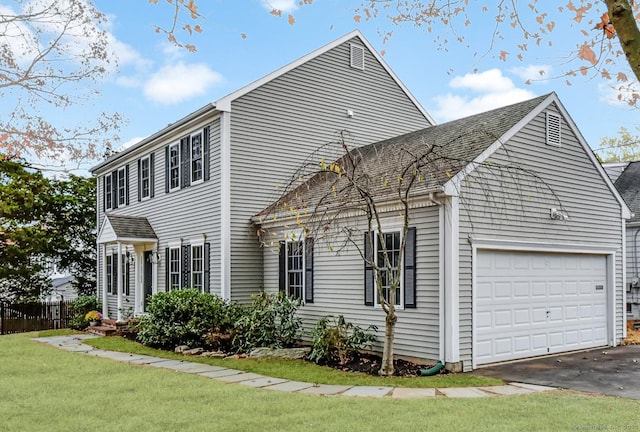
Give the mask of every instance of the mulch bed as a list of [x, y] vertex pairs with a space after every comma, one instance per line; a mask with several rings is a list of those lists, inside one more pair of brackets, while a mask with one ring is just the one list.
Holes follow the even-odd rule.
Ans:
[[[332, 361], [320, 364], [339, 370], [350, 372], [358, 372], [377, 376], [381, 365], [381, 357], [377, 355], [360, 353], [353, 356], [348, 362], [341, 364], [337, 361]], [[394, 363], [394, 376], [416, 376], [416, 371], [432, 367], [434, 365], [418, 364], [397, 358]], [[439, 373], [445, 373], [444, 369]]]

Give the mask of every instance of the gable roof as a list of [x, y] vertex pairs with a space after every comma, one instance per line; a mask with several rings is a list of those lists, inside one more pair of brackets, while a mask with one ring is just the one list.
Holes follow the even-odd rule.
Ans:
[[629, 222], [640, 222], [640, 195], [640, 161], [636, 161], [632, 162], [629, 162], [625, 169], [618, 177], [615, 182], [615, 186], [630, 209], [634, 213]]
[[97, 240], [98, 243], [107, 243], [121, 241], [128, 241], [133, 243], [138, 242], [156, 242], [158, 238], [147, 218], [143, 217], [126, 216], [110, 214], [105, 216], [105, 223], [102, 224]]
[[319, 48], [243, 87], [205, 106], [175, 122], [128, 148], [108, 158], [90, 169], [92, 173], [136, 150], [148, 143], [177, 128], [204, 116], [223, 111], [230, 112], [232, 102], [265, 84], [310, 61], [354, 38], [358, 38], [371, 53], [421, 113], [432, 125], [436, 123], [383, 59], [381, 55], [377, 52], [359, 30], [355, 30]]
[[[421, 158], [427, 168], [421, 175], [420, 185], [413, 188], [414, 193], [444, 192], [449, 195], [457, 195], [461, 181], [479, 165], [485, 161], [517, 132], [552, 103], [556, 103], [579, 138], [580, 142], [623, 209], [623, 218], [630, 212], [606, 174], [559, 101], [554, 92], [525, 101], [420, 130], [351, 150], [350, 157], [357, 161], [357, 169], [371, 179], [367, 191], [375, 196], [397, 195], [398, 189], [394, 188], [390, 195], [388, 184], [404, 176], [400, 169], [406, 167], [417, 158]], [[259, 223], [263, 216], [298, 209], [314, 207], [319, 203], [323, 207], [341, 206], [358, 200], [357, 191], [352, 191], [352, 196], [339, 196], [331, 191], [345, 191], [346, 181], [338, 179], [334, 173], [321, 172], [314, 175], [278, 200], [255, 217], [254, 221]], [[336, 162], [345, 167], [345, 156]]]

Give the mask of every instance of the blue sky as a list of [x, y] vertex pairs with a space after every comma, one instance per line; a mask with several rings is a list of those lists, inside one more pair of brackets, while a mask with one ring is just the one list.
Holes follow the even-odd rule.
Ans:
[[[438, 123], [555, 91], [592, 147], [598, 147], [601, 137], [614, 136], [621, 125], [633, 130], [638, 124], [638, 112], [615, 100], [615, 95], [604, 80], [574, 77], [569, 87], [562, 78], [525, 85], [526, 78], [544, 69], [548, 77], [562, 72], [563, 59], [576, 47], [575, 28], [566, 16], [563, 29], [559, 24], [553, 32], [553, 47], [539, 50], [531, 42], [523, 62], [516, 61], [514, 47], [518, 36], [505, 33], [506, 41], [496, 41], [496, 46], [511, 46], [508, 63], [498, 59], [499, 49], [481, 58], [474, 56], [474, 49], [482, 51], [489, 47], [491, 30], [496, 22], [488, 15], [478, 15], [466, 29], [468, 40], [464, 43], [450, 42], [444, 50], [438, 50], [433, 36], [453, 38], [452, 34], [429, 32], [409, 26], [394, 26], [384, 19], [354, 21], [354, 10], [361, 2], [345, 0], [316, 0], [310, 5], [298, 6], [296, 0], [199, 0], [204, 32], [190, 37], [180, 34], [183, 41], [197, 45], [197, 52], [191, 53], [173, 46], [161, 35], [154, 32], [154, 25], [169, 25], [172, 8], [163, 0], [154, 6], [143, 0], [96, 0], [95, 5], [109, 17], [108, 27], [121, 67], [100, 84], [101, 96], [59, 115], [61, 119], [96, 116], [101, 111], [120, 112], [128, 120], [119, 133], [122, 145], [130, 145], [203, 106], [334, 40], [357, 27], [378, 51], [384, 51], [384, 59], [418, 100]], [[385, 44], [380, 29], [393, 31], [393, 35]], [[269, 13], [270, 6], [284, 10], [279, 18]], [[287, 13], [293, 13], [296, 21], [293, 26], [287, 22]]]

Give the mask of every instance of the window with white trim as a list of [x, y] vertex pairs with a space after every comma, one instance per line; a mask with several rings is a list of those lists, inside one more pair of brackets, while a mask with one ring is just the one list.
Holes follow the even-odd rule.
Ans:
[[280, 242], [280, 248], [279, 279], [280, 291], [293, 298], [298, 299], [306, 303], [313, 303], [313, 256], [314, 242], [313, 238], [306, 238], [304, 239], [294, 239]]
[[113, 266], [113, 255], [106, 255], [106, 289], [108, 294], [113, 294], [114, 290]]
[[204, 243], [198, 244], [191, 244], [191, 287], [199, 291], [204, 292]]
[[178, 142], [169, 146], [169, 190], [171, 191], [176, 190], [180, 188], [180, 146]]
[[181, 287], [180, 282], [181, 278], [180, 263], [180, 255], [181, 247], [169, 247], [168, 260], [167, 264], [169, 269], [168, 274], [168, 289], [171, 290], [180, 289]]
[[117, 186], [118, 206], [122, 206], [126, 204], [126, 172], [125, 167], [123, 167], [117, 170]]
[[191, 183], [199, 182], [203, 180], [203, 151], [202, 132], [191, 135], [191, 153], [190, 157]]
[[106, 174], [104, 178], [104, 202], [105, 210], [113, 208], [113, 196], [112, 192], [113, 188], [112, 181], [112, 174]]
[[[400, 283], [395, 289], [395, 299], [394, 304], [398, 306], [402, 305], [402, 280], [403, 274], [399, 272], [399, 268], [401, 241], [401, 231], [387, 232], [376, 235], [377, 240], [376, 245], [376, 264], [380, 269], [379, 276], [381, 280], [382, 292], [382, 296], [389, 303], [391, 296], [390, 292], [392, 282], [400, 276]], [[376, 289], [376, 304], [380, 304], [381, 300], [379, 296], [379, 293]]]
[[146, 198], [150, 197], [151, 186], [150, 173], [150, 156], [146, 156], [140, 160], [140, 190], [141, 198]]

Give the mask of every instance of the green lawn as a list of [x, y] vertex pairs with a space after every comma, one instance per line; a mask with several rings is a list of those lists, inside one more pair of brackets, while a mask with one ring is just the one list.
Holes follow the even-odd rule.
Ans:
[[492, 378], [477, 376], [470, 374], [451, 374], [428, 377], [382, 377], [338, 371], [328, 367], [319, 366], [311, 362], [300, 360], [285, 360], [229, 359], [213, 359], [198, 357], [188, 357], [170, 352], [154, 349], [120, 337], [107, 337], [85, 341], [85, 343], [104, 350], [127, 352], [174, 359], [186, 360], [262, 374], [268, 376], [321, 384], [408, 387], [433, 388], [501, 385], [502, 381]]
[[30, 341], [37, 334], [0, 336], [0, 431], [133, 431], [420, 431], [562, 431], [585, 430], [638, 430], [640, 403], [624, 399], [588, 396], [566, 391], [559, 391], [522, 396], [473, 399], [432, 398], [411, 400], [371, 399], [311, 396], [248, 388], [235, 384], [228, 384], [197, 376], [153, 368], [126, 364], [65, 351]]

